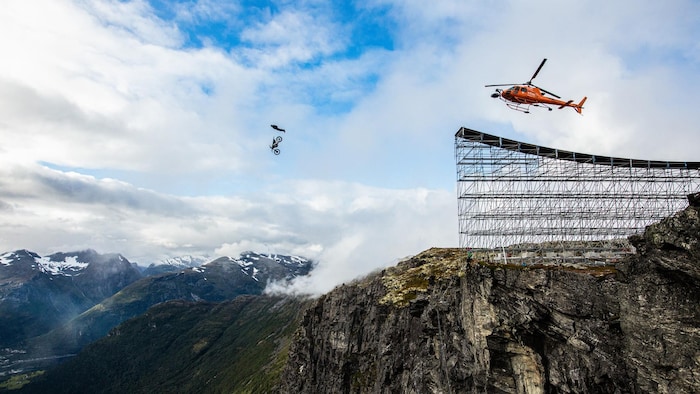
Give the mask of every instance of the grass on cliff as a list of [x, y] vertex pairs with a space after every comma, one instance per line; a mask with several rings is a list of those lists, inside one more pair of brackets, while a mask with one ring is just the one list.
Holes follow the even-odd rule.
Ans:
[[398, 266], [387, 269], [382, 279], [383, 283], [387, 290], [387, 294], [379, 302], [383, 304], [391, 304], [401, 307], [406, 306], [421, 293], [426, 293], [431, 285], [442, 280], [466, 275], [465, 268], [467, 264], [473, 264], [493, 269], [526, 270], [541, 270], [564, 271], [590, 275], [601, 278], [616, 274], [617, 270], [614, 265], [587, 266], [583, 265], [541, 264], [540, 263], [527, 265], [495, 262], [489, 262], [488, 253], [474, 252], [472, 263], [467, 263], [467, 256], [464, 249], [454, 248], [432, 248], [398, 264]]
[[379, 302], [383, 304], [393, 304], [399, 306], [406, 306], [421, 293], [425, 293], [430, 285], [441, 280], [464, 275], [465, 256], [463, 250], [455, 248], [446, 249], [438, 248], [432, 248], [399, 264], [398, 266], [386, 270], [382, 280], [387, 290], [387, 294]]

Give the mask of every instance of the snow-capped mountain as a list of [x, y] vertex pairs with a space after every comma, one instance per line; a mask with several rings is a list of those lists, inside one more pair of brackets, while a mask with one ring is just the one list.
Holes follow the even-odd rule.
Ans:
[[206, 256], [190, 255], [185, 255], [183, 256], [173, 257], [162, 260], [155, 263], [151, 263], [148, 267], [142, 269], [143, 276], [147, 276], [156, 275], [168, 272], [176, 272], [188, 268], [198, 267], [204, 264], [210, 260], [210, 258]]
[[0, 280], [11, 275], [22, 275], [42, 273], [53, 276], [62, 276], [69, 277], [78, 276], [91, 271], [87, 268], [93, 263], [93, 271], [99, 267], [112, 269], [114, 265], [120, 265], [125, 268], [129, 262], [122, 256], [118, 254], [110, 254], [102, 255], [93, 250], [88, 250], [65, 253], [61, 252], [42, 257], [35, 253], [27, 250], [17, 250], [0, 254]]
[[56, 253], [43, 257], [26, 249], [0, 254], [0, 346], [13, 346], [29, 337], [42, 334], [56, 327], [86, 310], [140, 278], [141, 274], [120, 254], [100, 254], [92, 250], [63, 253]]
[[205, 256], [185, 255], [183, 256], [169, 258], [162, 260], [158, 265], [169, 265], [179, 267], [181, 268], [196, 267], [200, 266], [208, 261], [209, 261], [209, 257]]
[[[242, 272], [249, 276], [256, 281], [260, 281], [263, 276], [268, 275], [269, 271], [279, 266], [288, 271], [282, 275], [270, 278], [269, 279], [291, 279], [296, 276], [307, 275], [313, 267], [313, 262], [303, 257], [291, 255], [269, 254], [261, 254], [249, 251], [243, 253], [237, 258], [227, 258], [232, 262], [240, 266]], [[276, 271], [282, 274], [282, 271]], [[268, 279], [266, 276], [264, 280]]]
[[262, 294], [269, 281], [289, 280], [299, 275], [307, 275], [313, 267], [313, 261], [297, 256], [260, 254], [252, 252], [246, 252], [235, 258], [229, 257], [220, 257], [202, 265], [145, 277], [133, 283], [80, 315], [52, 335], [58, 338], [67, 338], [74, 342], [64, 347], [76, 351], [89, 342], [105, 335], [113, 327], [125, 320], [145, 312], [150, 307], [156, 304], [171, 300], [220, 302], [233, 299], [240, 295]]
[[288, 272], [275, 279], [289, 279], [295, 276], [308, 274], [313, 266], [312, 261], [301, 256], [277, 254], [265, 254], [250, 251], [239, 254], [241, 255], [237, 257], [230, 257], [226, 256], [213, 260], [206, 256], [187, 255], [165, 259], [151, 264], [146, 268], [142, 270], [143, 276], [151, 276], [171, 272], [179, 272], [190, 268], [197, 272], [205, 272], [207, 268], [207, 264], [221, 259], [239, 265], [243, 273], [258, 281], [262, 272], [267, 271], [278, 266], [285, 268]]
[[[9, 280], [13, 278], [16, 280], [20, 280], [23, 278], [31, 277], [32, 273], [38, 270], [37, 264], [41, 257], [35, 253], [25, 250], [16, 250], [18, 251], [4, 253], [0, 255], [0, 284], [4, 280]], [[0, 297], [2, 296], [2, 292], [0, 292]]]
[[261, 294], [269, 282], [292, 279], [297, 276], [309, 274], [314, 262], [299, 256], [246, 252], [237, 257], [222, 257], [206, 262], [205, 257], [189, 256], [170, 259], [148, 268], [169, 268], [159, 273], [155, 270], [148, 276], [119, 254], [100, 254], [92, 250], [66, 253], [57, 253], [43, 257], [26, 249], [0, 254], [0, 376], [17, 365], [30, 369], [35, 367], [29, 360], [51, 359], [77, 353], [85, 345], [105, 335], [114, 327], [125, 320], [145, 312], [153, 305], [172, 300], [220, 302], [233, 299], [240, 295]]

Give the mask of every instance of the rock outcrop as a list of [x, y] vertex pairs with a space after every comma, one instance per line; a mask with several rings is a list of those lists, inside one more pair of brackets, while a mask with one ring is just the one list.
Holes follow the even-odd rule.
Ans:
[[700, 220], [696, 203], [685, 210], [648, 228], [643, 235], [630, 238], [638, 253], [615, 266], [583, 267], [528, 267], [481, 262], [477, 256], [469, 265], [461, 249], [430, 249], [394, 267], [341, 287], [319, 298], [306, 313], [293, 341], [278, 391], [286, 393], [674, 393], [700, 393]]

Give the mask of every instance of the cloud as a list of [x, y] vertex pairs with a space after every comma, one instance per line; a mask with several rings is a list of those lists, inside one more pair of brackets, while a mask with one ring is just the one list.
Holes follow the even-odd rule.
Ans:
[[451, 246], [456, 234], [456, 222], [452, 225], [456, 204], [452, 193], [425, 189], [388, 190], [339, 181], [290, 181], [273, 186], [259, 194], [247, 197], [176, 197], [138, 188], [123, 182], [58, 171], [38, 166], [28, 167], [14, 166], [0, 170], [0, 177], [3, 181], [0, 199], [4, 208], [12, 208], [0, 221], [1, 227], [14, 230], [0, 240], [0, 250], [28, 249], [44, 254], [80, 247], [88, 247], [105, 252], [120, 252], [131, 260], [147, 265], [164, 257], [191, 254], [235, 256], [246, 250], [299, 255], [317, 260], [318, 265], [308, 282], [295, 291], [319, 293], [343, 281], [349, 281], [359, 273], [388, 265], [399, 255], [414, 253], [435, 245]]
[[[298, 207], [286, 218], [297, 224], [286, 223], [283, 217], [280, 225], [298, 228], [305, 238], [327, 240], [320, 245], [324, 248], [315, 257], [320, 263], [308, 278], [300, 278], [285, 290], [296, 293], [311, 293], [318, 294], [329, 290], [339, 283], [350, 281], [360, 273], [367, 273], [378, 268], [386, 267], [396, 262], [397, 257], [415, 254], [432, 246], [447, 247], [456, 245], [456, 201], [453, 193], [423, 189], [392, 190], [338, 182], [306, 181], [294, 184], [298, 193], [288, 197], [290, 205]], [[279, 291], [280, 287], [274, 287], [274, 291]]]
[[[0, 51], [10, 54], [0, 67], [3, 88], [0, 92], [3, 120], [0, 124], [6, 150], [29, 160], [39, 156], [43, 161], [74, 167], [123, 169], [160, 172], [198, 172], [216, 166], [236, 169], [244, 165], [246, 159], [240, 145], [232, 143], [242, 122], [236, 118], [236, 102], [243, 102], [252, 92], [255, 72], [248, 72], [230, 60], [223, 51], [212, 48], [189, 50], [177, 49], [182, 40], [178, 31], [161, 23], [149, 13], [150, 8], [141, 2], [89, 2], [85, 9], [66, 3], [47, 2], [47, 10], [64, 17], [49, 21], [47, 15], [19, 2], [11, 2], [8, 6], [13, 12], [0, 12], [4, 35], [23, 36], [22, 47], [14, 40], [4, 40]], [[213, 119], [208, 117], [209, 112], [218, 115]], [[218, 110], [226, 105], [226, 113]], [[182, 160], [189, 156], [195, 160]]]
[[333, 24], [309, 13], [286, 11], [272, 17], [270, 20], [243, 31], [241, 39], [250, 46], [243, 53], [248, 62], [263, 68], [270, 68], [290, 65], [290, 63], [304, 63], [314, 61], [320, 57], [330, 55], [344, 47], [345, 40], [334, 33], [335, 28]]

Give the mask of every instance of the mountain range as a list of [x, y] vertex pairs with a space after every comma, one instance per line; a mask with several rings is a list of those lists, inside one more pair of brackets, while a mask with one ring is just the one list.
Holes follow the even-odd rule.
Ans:
[[297, 298], [259, 295], [242, 295], [233, 300], [217, 303], [174, 300], [155, 305], [145, 313], [126, 321], [110, 331], [108, 335], [85, 347], [79, 356], [57, 366], [22, 389], [22, 393], [203, 393], [273, 393], [286, 362], [291, 340], [310, 301]]
[[144, 276], [151, 276], [161, 274], [161, 273], [176, 272], [180, 270], [201, 266], [211, 260], [208, 256], [200, 256], [187, 255], [175, 257], [167, 258], [156, 263], [151, 263], [149, 266], [142, 268], [138, 266]]
[[142, 275], [126, 258], [117, 254], [108, 254], [102, 255], [92, 250], [69, 253], [57, 253], [43, 257], [28, 250], [18, 250], [0, 255], [0, 348], [13, 348], [21, 345], [29, 338], [48, 332], [112, 295], [126, 286], [140, 279]]
[[34, 369], [75, 354], [87, 344], [107, 334], [114, 326], [145, 311], [153, 305], [170, 300], [184, 300], [196, 302], [219, 302], [232, 299], [243, 294], [261, 294], [269, 281], [289, 280], [299, 275], [307, 275], [314, 266], [310, 260], [298, 256], [268, 255], [251, 252], [242, 253], [238, 258], [222, 257], [201, 264], [204, 259], [190, 256], [151, 265], [143, 271], [119, 254], [100, 254], [92, 250], [54, 254], [43, 257], [26, 249], [0, 254], [0, 350], [0, 377], [21, 371]]

